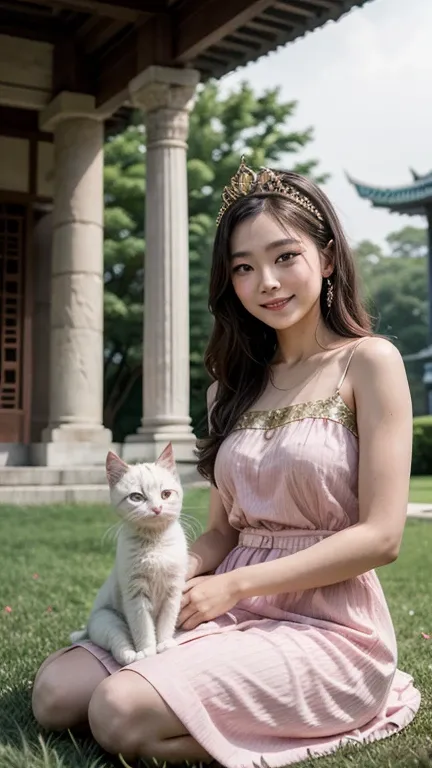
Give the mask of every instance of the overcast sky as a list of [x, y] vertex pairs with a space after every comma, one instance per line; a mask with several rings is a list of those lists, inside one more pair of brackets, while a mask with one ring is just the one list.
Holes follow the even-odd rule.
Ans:
[[362, 181], [382, 186], [405, 184], [411, 180], [410, 167], [422, 174], [432, 170], [432, 0], [371, 0], [364, 7], [353, 10], [336, 23], [332, 22], [275, 52], [225, 77], [222, 82], [225, 89], [245, 79], [250, 80], [258, 91], [276, 85], [281, 85], [283, 98], [298, 100], [298, 109], [292, 128], [315, 127], [315, 139], [304, 153], [305, 157], [318, 157], [321, 169], [331, 174], [331, 179], [325, 188], [336, 207], [352, 242], [369, 239], [382, 243], [388, 233], [408, 224], [425, 225], [423, 217], [405, 217], [372, 208], [369, 203], [360, 199], [345, 177], [345, 171]]

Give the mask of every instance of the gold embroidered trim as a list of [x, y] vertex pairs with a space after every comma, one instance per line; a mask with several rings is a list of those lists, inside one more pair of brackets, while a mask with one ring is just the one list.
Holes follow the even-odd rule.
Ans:
[[266, 430], [275, 429], [293, 422], [308, 418], [330, 420], [340, 423], [350, 431], [354, 436], [358, 437], [356, 418], [355, 414], [350, 410], [338, 393], [327, 398], [315, 401], [289, 405], [281, 408], [266, 410], [254, 410], [246, 412], [236, 424], [234, 431], [244, 429], [261, 429]]

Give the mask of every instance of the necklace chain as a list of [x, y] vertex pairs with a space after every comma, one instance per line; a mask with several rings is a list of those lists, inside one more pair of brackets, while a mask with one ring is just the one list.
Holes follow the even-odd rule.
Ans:
[[302, 384], [302, 390], [313, 378], [323, 371], [321, 366], [317, 366], [317, 367], [309, 377], [305, 381], [296, 384], [288, 388], [282, 388], [277, 386], [274, 382], [274, 375], [272, 370], [270, 368], [270, 372], [269, 379], [271, 384], [276, 390], [284, 392], [289, 392], [298, 387], [300, 383]]

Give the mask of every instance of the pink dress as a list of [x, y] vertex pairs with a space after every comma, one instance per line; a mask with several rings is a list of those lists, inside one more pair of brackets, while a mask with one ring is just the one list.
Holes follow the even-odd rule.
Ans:
[[[327, 753], [346, 743], [371, 741], [389, 736], [410, 723], [419, 707], [420, 697], [410, 676], [398, 670], [395, 634], [383, 592], [374, 571], [342, 583], [312, 590], [242, 600], [231, 612], [188, 632], [177, 633], [178, 646], [153, 658], [134, 663], [128, 667], [149, 681], [179, 717], [192, 736], [221, 764], [230, 768], [251, 768], [263, 758], [270, 767], [275, 768]], [[295, 553], [357, 522], [358, 516], [358, 441], [355, 416], [337, 393], [324, 400], [265, 411], [248, 411], [220, 448], [215, 467], [216, 480], [231, 524], [240, 531], [239, 543], [217, 570], [220, 574], [244, 565], [264, 562]], [[90, 643], [83, 643], [111, 672], [120, 669], [111, 656]]]

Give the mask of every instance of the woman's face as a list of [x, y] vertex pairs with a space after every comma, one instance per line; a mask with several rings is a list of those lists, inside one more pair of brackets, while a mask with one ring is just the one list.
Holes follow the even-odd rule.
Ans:
[[249, 313], [277, 331], [281, 331], [300, 322], [313, 311], [319, 311], [319, 301], [323, 277], [328, 277], [332, 270], [326, 259], [308, 237], [290, 228], [289, 235], [274, 218], [265, 213], [260, 213], [257, 217], [246, 220], [237, 226], [231, 238], [231, 277], [234, 291], [245, 308]]

